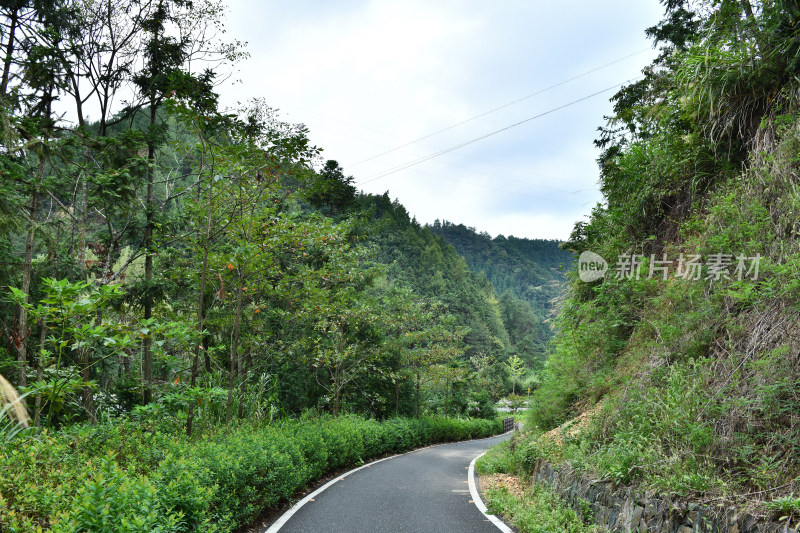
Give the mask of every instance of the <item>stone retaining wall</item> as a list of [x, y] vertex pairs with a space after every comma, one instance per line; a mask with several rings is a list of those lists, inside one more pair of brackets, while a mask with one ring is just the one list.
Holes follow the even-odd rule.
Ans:
[[533, 482], [547, 483], [581, 515], [590, 509], [595, 523], [613, 532], [700, 533], [798, 533], [786, 523], [780, 523], [738, 512], [735, 508], [694, 505], [664, 497], [647, 497], [634, 493], [631, 489], [615, 487], [612, 483], [591, 480], [567, 466], [556, 467], [540, 459], [535, 466], [532, 475]]

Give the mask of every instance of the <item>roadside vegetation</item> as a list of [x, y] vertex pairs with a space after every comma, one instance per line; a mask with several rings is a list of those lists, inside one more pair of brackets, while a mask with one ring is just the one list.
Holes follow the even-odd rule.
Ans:
[[180, 419], [132, 419], [92, 425], [76, 425], [55, 433], [46, 432], [0, 454], [0, 523], [6, 532], [36, 531], [40, 528], [61, 532], [94, 531], [141, 532], [235, 531], [252, 523], [264, 510], [290, 498], [309, 483], [323, 476], [364, 463], [368, 460], [430, 444], [490, 436], [502, 430], [501, 420], [462, 420], [423, 417], [418, 419], [396, 418], [380, 422], [351, 415], [336, 418], [311, 416], [268, 424], [241, 423], [204, 430], [202, 438], [186, 439]]
[[[800, 398], [800, 226], [800, 158], [800, 83], [796, 74], [800, 59], [800, 6], [791, 1], [709, 1], [665, 1], [666, 20], [647, 31], [663, 52], [641, 80], [624, 88], [614, 97], [615, 111], [596, 143], [603, 151], [599, 161], [605, 203], [596, 207], [588, 221], [577, 224], [567, 247], [578, 254], [589, 250], [604, 257], [610, 266], [605, 278], [586, 284], [573, 271], [568, 296], [559, 316], [552, 351], [533, 397], [526, 425], [533, 433], [524, 453], [554, 461], [567, 461], [599, 478], [703, 501], [728, 501], [795, 524], [800, 515], [796, 494], [800, 493], [800, 420], [797, 409]], [[535, 437], [594, 407], [602, 399], [602, 406], [584, 429], [557, 439]], [[691, 257], [700, 269], [692, 271]]]
[[[388, 195], [361, 195], [339, 164], [310, 143], [305, 126], [287, 123], [262, 98], [222, 109], [215, 91], [247, 53], [240, 41], [224, 41], [224, 3], [211, 0], [58, 0], [43, 2], [4, 2], [0, 13], [0, 334], [0, 531], [233, 531], [318, 477], [378, 456], [436, 442], [486, 436], [499, 431], [493, 403], [517, 387], [549, 330], [543, 324], [546, 302], [516, 291], [499, 296], [486, 276], [472, 269], [444, 239], [422, 225]], [[522, 255], [570, 257], [553, 242], [514, 241]], [[544, 277], [529, 277], [553, 294], [563, 274], [547, 269]]]
[[[486, 502], [488, 512], [498, 515], [522, 533], [597, 533], [602, 530], [592, 525], [590, 511], [581, 515], [574, 510], [547, 486], [542, 484], [531, 484], [525, 454], [518, 454], [514, 441], [505, 441], [491, 449], [476, 461], [476, 471], [480, 477], [481, 493]], [[591, 509], [587, 503], [587, 510]]]

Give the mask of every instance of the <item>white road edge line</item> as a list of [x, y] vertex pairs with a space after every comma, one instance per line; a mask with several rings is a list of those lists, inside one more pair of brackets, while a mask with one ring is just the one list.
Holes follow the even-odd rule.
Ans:
[[[368, 463], [337, 476], [333, 479], [313, 492], [309, 494], [299, 501], [281, 516], [281, 517], [262, 533], [277, 533], [289, 520], [298, 511], [306, 504], [335, 483], [360, 470], [381, 462], [403, 455], [407, 455], [424, 449], [448, 445], [453, 443], [442, 443], [415, 449], [408, 452], [387, 457]], [[480, 502], [479, 510], [482, 505], [484, 510], [486, 509], [477, 494], [477, 490], [473, 488], [473, 469], [475, 460], [473, 460], [469, 467], [469, 481], [471, 494], [474, 498], [475, 502]], [[505, 433], [473, 440], [483, 440], [505, 435], [514, 431], [512, 430]], [[509, 529], [505, 529], [503, 533], [514, 533]], [[471, 442], [469, 441], [456, 441], [459, 442]]]
[[397, 457], [397, 454], [392, 456], [383, 458], [361, 466], [336, 476], [330, 481], [305, 497], [294, 505], [266, 530], [262, 533], [276, 533], [288, 522], [290, 518], [306, 504], [332, 485], [342, 480], [351, 474], [375, 464]]
[[489, 520], [501, 531], [504, 533], [513, 533], [513, 530], [500, 520], [497, 516], [493, 515], [487, 514], [487, 508], [480, 497], [475, 481], [474, 467], [477, 460], [487, 452], [485, 452], [474, 458], [469, 466], [468, 475], [468, 481], [470, 493], [474, 503], [480, 512]]

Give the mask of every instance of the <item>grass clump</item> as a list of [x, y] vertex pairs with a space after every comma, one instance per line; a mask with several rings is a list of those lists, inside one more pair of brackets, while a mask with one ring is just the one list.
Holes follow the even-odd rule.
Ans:
[[479, 475], [486, 475], [500, 473], [507, 473], [509, 474], [517, 472], [517, 466], [513, 456], [510, 450], [510, 441], [504, 441], [492, 447], [476, 461], [475, 468]]
[[582, 517], [574, 510], [566, 505], [552, 490], [540, 484], [535, 484], [528, 489], [524, 490], [521, 497], [511, 493], [506, 487], [491, 488], [486, 491], [487, 507], [491, 513], [500, 515], [522, 533], [596, 533], [602, 530], [598, 526], [586, 524]]
[[590, 525], [592, 518], [591, 511], [585, 501], [580, 514], [573, 509], [549, 488], [541, 484], [529, 485], [529, 465], [534, 448], [516, 438], [494, 446], [476, 461], [476, 470], [481, 477], [482, 491], [490, 513], [499, 515], [523, 533], [587, 533], [600, 531], [597, 526]]
[[778, 498], [766, 504], [766, 508], [777, 518], [782, 521], [782, 520], [793, 519], [797, 520], [800, 516], [800, 497], [795, 497], [793, 492], [791, 495]]

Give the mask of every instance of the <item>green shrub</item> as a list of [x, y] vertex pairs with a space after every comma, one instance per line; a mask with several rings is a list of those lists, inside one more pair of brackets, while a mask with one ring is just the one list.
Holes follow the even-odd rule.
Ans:
[[479, 475], [488, 475], [498, 473], [502, 473], [511, 474], [516, 473], [516, 466], [509, 445], [509, 441], [505, 441], [495, 446], [494, 446], [476, 461], [475, 468]]
[[293, 423], [289, 429], [287, 430], [303, 456], [303, 479], [307, 482], [320, 477], [325, 473], [328, 463], [328, 449], [325, 444], [325, 441], [322, 435], [314, 426], [296, 423]]
[[790, 494], [790, 495], [778, 498], [766, 504], [767, 510], [771, 512], [775, 517], [780, 519], [791, 518], [800, 516], [800, 498], [794, 497], [794, 493]]
[[153, 482], [166, 508], [179, 515], [181, 530], [191, 530], [193, 524], [203, 524], [203, 530], [212, 530], [208, 511], [219, 487], [213, 481], [210, 471], [195, 460], [169, 454], [159, 465], [153, 478]]
[[173, 510], [165, 508], [156, 487], [143, 477], [130, 475], [116, 464], [113, 455], [109, 455], [102, 459], [96, 476], [84, 486], [77, 488], [77, 493], [68, 506], [68, 510], [61, 514], [51, 530], [60, 533], [73, 533], [89, 531], [114, 531], [122, 533], [135, 533], [143, 531], [166, 533], [179, 531], [180, 515]]
[[279, 422], [271, 426], [244, 425], [209, 430], [202, 436], [189, 439], [181, 431], [148, 419], [126, 420], [94, 426], [72, 426], [52, 435], [46, 432], [35, 438], [18, 439], [0, 451], [0, 521], [3, 533], [35, 531], [39, 527], [61, 532], [140, 531], [179, 532], [202, 531], [233, 531], [251, 523], [264, 509], [286, 500], [307, 483], [331, 472], [361, 464], [367, 460], [428, 444], [488, 436], [502, 431], [500, 420], [464, 420], [437, 418], [393, 419], [382, 422], [352, 416], [326, 417]]
[[527, 442], [521, 443], [516, 448], [514, 455], [514, 460], [520, 472], [525, 473], [531, 472], [537, 461], [543, 459], [550, 461], [556, 461], [560, 452], [559, 448], [551, 439], [535, 439]]

